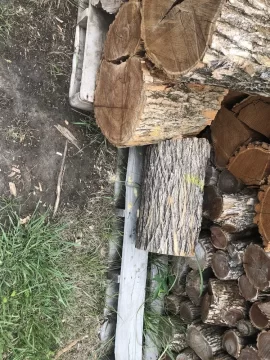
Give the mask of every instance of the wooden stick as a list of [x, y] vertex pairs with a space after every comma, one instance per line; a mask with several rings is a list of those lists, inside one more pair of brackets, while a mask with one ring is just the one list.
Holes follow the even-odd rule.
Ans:
[[65, 169], [65, 157], [66, 159], [68, 141], [66, 139], [65, 146], [62, 160], [59, 174], [57, 183], [56, 194], [56, 199], [54, 207], [53, 216], [54, 218], [56, 214], [59, 206], [60, 200], [61, 191], [62, 187], [63, 180]]
[[88, 335], [84, 335], [86, 336], [83, 336], [71, 342], [65, 347], [57, 352], [56, 357], [55, 355], [54, 360], [55, 360], [59, 359], [62, 355], [68, 352], [75, 346], [80, 342], [86, 339], [87, 337], [88, 339]]

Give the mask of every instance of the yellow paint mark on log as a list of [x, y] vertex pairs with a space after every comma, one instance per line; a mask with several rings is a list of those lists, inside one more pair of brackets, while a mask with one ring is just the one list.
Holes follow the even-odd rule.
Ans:
[[128, 210], [131, 210], [133, 206], [133, 204], [132, 203], [128, 203]]
[[136, 198], [138, 196], [138, 192], [137, 188], [134, 188], [134, 194]]
[[149, 136], [155, 138], [158, 137], [159, 139], [161, 132], [161, 128], [160, 126], [156, 126], [152, 129], [151, 130], [149, 135], [151, 135]]
[[173, 204], [173, 198], [170, 196], [169, 195], [167, 202], [168, 200], [168, 204], [171, 205]]
[[201, 191], [202, 189], [203, 191], [204, 184], [204, 180], [202, 180], [198, 177], [193, 175], [187, 174], [184, 175], [186, 182], [193, 184], [199, 187]]
[[128, 184], [132, 184], [133, 180], [131, 176], [129, 176], [128, 179]]

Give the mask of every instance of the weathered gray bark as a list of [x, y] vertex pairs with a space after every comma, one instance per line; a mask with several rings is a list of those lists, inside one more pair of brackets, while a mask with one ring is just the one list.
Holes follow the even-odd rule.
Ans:
[[199, 267], [202, 271], [204, 270], [211, 266], [211, 263], [214, 252], [214, 248], [211, 242], [211, 238], [209, 234], [205, 233], [207, 234], [202, 233], [199, 238], [197, 243], [195, 247], [195, 255], [196, 256], [187, 258], [186, 261], [187, 265], [191, 267], [193, 270], [197, 270]]
[[242, 336], [251, 336], [257, 333], [258, 331], [252, 324], [249, 320], [243, 319], [237, 322], [237, 328], [239, 332]]
[[188, 348], [184, 350], [179, 354], [177, 355], [176, 360], [200, 360], [200, 359], [196, 354], [191, 348]]
[[239, 263], [232, 258], [229, 254], [224, 251], [220, 250], [217, 250], [213, 256], [212, 263], [212, 268], [214, 273], [218, 279], [223, 280], [235, 280], [239, 278], [244, 272], [243, 266], [242, 263]]
[[220, 225], [223, 229], [230, 233], [240, 232], [246, 229], [255, 227], [253, 220], [255, 215], [255, 211], [254, 207], [257, 202], [257, 192], [254, 190], [247, 191], [235, 194], [223, 194], [219, 193], [218, 189], [213, 186], [207, 186], [204, 195], [203, 215], [211, 220], [215, 223]]
[[269, 63], [270, 53], [270, 36], [268, 31], [265, 31], [265, 24], [270, 23], [269, 0], [231, 0], [223, 2], [221, 14], [215, 24], [215, 30], [210, 45], [205, 54], [199, 66], [183, 76], [182, 79], [198, 83], [215, 84], [239, 91], [264, 95], [269, 96], [270, 92], [270, 67]]
[[240, 334], [238, 330], [233, 329], [229, 329], [231, 330], [226, 331], [224, 335], [223, 334], [222, 343], [223, 347], [229, 354], [235, 358], [238, 358], [240, 355], [240, 353], [244, 346], [248, 343], [247, 338], [245, 338]]
[[206, 292], [208, 287], [208, 281], [210, 276], [209, 271], [207, 271], [203, 272], [202, 276], [202, 280], [201, 282], [201, 277], [199, 271], [197, 270], [193, 270], [187, 275], [186, 286], [186, 293], [187, 295], [194, 305], [198, 306], [202, 303], [203, 296]]
[[243, 349], [242, 350], [238, 359], [241, 360], [260, 360], [256, 346], [250, 345], [252, 346], [248, 346]]
[[190, 138], [182, 140], [162, 142], [147, 149], [143, 187], [138, 228], [137, 247], [151, 252], [181, 256], [194, 256], [195, 244], [198, 240], [201, 227], [202, 213], [203, 187], [205, 175], [205, 170], [210, 152], [210, 147], [207, 139]]
[[190, 324], [199, 319], [201, 315], [201, 311], [200, 307], [195, 305], [189, 300], [186, 300], [181, 302], [179, 311], [180, 317], [185, 323]]
[[202, 360], [206, 360], [213, 359], [213, 356], [219, 353], [222, 349], [222, 335], [224, 331], [219, 327], [215, 326], [211, 326], [200, 323], [201, 324], [191, 325], [189, 326], [187, 332], [187, 342], [188, 344]]
[[202, 319], [204, 323], [210, 324], [226, 326], [230, 327], [234, 327], [238, 321], [244, 318], [247, 312], [247, 305], [245, 301], [239, 294], [237, 282], [233, 281], [223, 281], [215, 279], [210, 279], [209, 284], [209, 292], [204, 296], [202, 304]]

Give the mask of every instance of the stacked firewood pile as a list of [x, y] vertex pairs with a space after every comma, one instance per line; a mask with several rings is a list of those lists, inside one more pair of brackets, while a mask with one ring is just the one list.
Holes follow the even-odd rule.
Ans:
[[95, 93], [95, 118], [102, 131], [112, 144], [123, 147], [147, 145], [144, 169], [144, 176], [138, 225], [137, 248], [160, 254], [173, 256], [179, 264], [175, 287], [166, 300], [167, 310], [188, 324], [186, 338], [179, 334], [176, 360], [195, 359], [209, 360], [252, 359], [270, 360], [270, 280], [270, 97], [270, 54], [269, 50], [270, 32], [266, 25], [270, 19], [269, 0], [207, 0], [200, 2], [194, 0], [166, 1], [143, 0], [125, 2], [121, 7], [107, 35]]

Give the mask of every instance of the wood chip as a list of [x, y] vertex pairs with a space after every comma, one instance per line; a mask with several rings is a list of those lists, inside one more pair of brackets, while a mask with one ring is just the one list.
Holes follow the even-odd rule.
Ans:
[[54, 359], [55, 360], [59, 359], [61, 356], [67, 352], [68, 352], [75, 346], [80, 342], [89, 337], [86, 335], [82, 337], [75, 340], [70, 343], [64, 348], [58, 351]]
[[56, 127], [56, 129], [68, 140], [79, 150], [80, 150], [80, 147], [78, 141], [74, 136], [68, 129], [64, 127], [59, 124], [54, 126]]
[[13, 195], [15, 198], [17, 195], [17, 190], [15, 184], [13, 182], [9, 182], [9, 187], [11, 195]]
[[29, 215], [24, 218], [20, 218], [20, 224], [24, 225], [24, 224], [28, 223], [31, 217]]
[[67, 152], [67, 147], [68, 141], [66, 141], [65, 146], [63, 158], [62, 160], [59, 174], [58, 179], [56, 191], [56, 195], [57, 195], [56, 199], [53, 214], [53, 218], [56, 214], [59, 206], [61, 191], [63, 180], [65, 169], [65, 160]]

